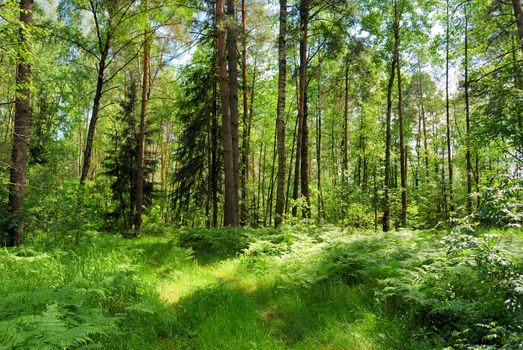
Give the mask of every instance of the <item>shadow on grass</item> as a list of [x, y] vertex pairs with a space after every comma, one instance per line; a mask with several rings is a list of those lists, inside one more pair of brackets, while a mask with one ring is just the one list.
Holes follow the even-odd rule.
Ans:
[[197, 229], [181, 232], [178, 236], [178, 246], [193, 250], [193, 255], [201, 265], [207, 265], [219, 262], [219, 261], [229, 259], [236, 257], [240, 254], [257, 238], [274, 235], [276, 231], [269, 229], [257, 229], [257, 230], [246, 228], [224, 228], [220, 229]]
[[[320, 258], [314, 261], [312, 269], [324, 274], [309, 282], [294, 279], [276, 280], [249, 290], [242, 289], [241, 284], [219, 281], [182, 298], [175, 307], [179, 317], [175, 332], [179, 337], [181, 345], [201, 349], [383, 349], [407, 348], [408, 320], [384, 312], [374, 299], [375, 276], [378, 265], [386, 269], [382, 274], [394, 272], [386, 266], [395, 266], [400, 259], [411, 257], [412, 250], [404, 247], [385, 249], [390, 242], [382, 242], [377, 239], [366, 243], [358, 242], [348, 245], [340, 244], [320, 252]], [[363, 254], [364, 260], [356, 257]], [[365, 266], [365, 259], [370, 259]]]

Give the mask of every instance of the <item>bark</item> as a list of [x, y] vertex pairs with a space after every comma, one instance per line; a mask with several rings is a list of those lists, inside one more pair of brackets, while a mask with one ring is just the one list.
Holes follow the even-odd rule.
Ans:
[[263, 141], [260, 145], [259, 155], [258, 159], [258, 183], [257, 196], [257, 200], [256, 209], [259, 216], [260, 208], [260, 202], [262, 195], [261, 196], [262, 190], [262, 168], [264, 156], [264, 144]]
[[309, 158], [308, 145], [308, 124], [307, 120], [308, 116], [307, 99], [307, 60], [308, 38], [309, 6], [309, 0], [302, 0], [300, 4], [300, 61], [299, 74], [300, 78], [299, 93], [299, 114], [301, 111], [301, 124], [302, 128], [301, 133], [301, 149], [300, 154], [301, 158], [300, 170], [301, 176], [300, 180], [301, 194], [304, 198], [306, 202], [303, 212], [303, 217], [307, 218], [310, 217], [310, 205], [309, 182], [309, 169], [308, 162]]
[[390, 204], [389, 193], [390, 185], [391, 165], [390, 167], [391, 159], [391, 128], [392, 106], [392, 92], [394, 83], [396, 66], [396, 55], [393, 53], [392, 58], [390, 74], [387, 89], [387, 100], [386, 123], [386, 136], [385, 157], [384, 180], [384, 203], [382, 223], [383, 231], [387, 233], [390, 229]]
[[308, 136], [307, 111], [307, 95], [305, 92], [304, 113], [303, 118], [302, 139], [301, 162], [300, 175], [300, 179], [301, 195], [305, 201], [304, 207], [302, 213], [303, 218], [310, 218], [311, 213], [310, 204], [309, 180], [310, 176], [310, 160]]
[[[321, 68], [319, 72], [317, 87], [318, 88], [317, 95], [317, 108], [318, 112], [317, 116], [316, 135], [316, 150], [317, 172], [317, 180], [318, 200], [317, 198], [318, 206], [318, 220], [321, 221], [323, 214], [323, 195], [321, 177], [322, 179], [322, 160], [321, 156], [322, 144], [322, 120], [321, 97]], [[318, 59], [320, 66], [321, 64], [319, 53], [318, 55]]]
[[[299, 79], [297, 82], [297, 96], [298, 110], [297, 123], [298, 125], [296, 142], [295, 163], [294, 175], [293, 192], [293, 199], [294, 201], [298, 200], [299, 196], [300, 181], [301, 167], [302, 136], [303, 130], [303, 114], [301, 109]], [[295, 218], [297, 215], [297, 207], [294, 203], [292, 210], [292, 214]]]
[[239, 182], [239, 169], [238, 130], [239, 111], [238, 102], [238, 67], [237, 44], [237, 28], [235, 18], [235, 0], [227, 0], [227, 55], [228, 69], [229, 101], [229, 109], [231, 125], [232, 147], [233, 160], [234, 190], [236, 217], [238, 220], [239, 216], [238, 196]]
[[407, 220], [407, 164], [405, 143], [404, 136], [403, 104], [402, 97], [401, 71], [400, 54], [400, 23], [397, 0], [396, 0], [394, 8], [395, 23], [394, 24], [395, 46], [397, 78], [398, 98], [398, 113], [400, 137], [400, 165], [401, 187], [402, 210], [401, 211], [401, 226], [406, 228]]
[[345, 85], [344, 94], [344, 113], [343, 136], [343, 178], [345, 179], [347, 175], [348, 169], [348, 113], [349, 91], [349, 68], [348, 57], [346, 63], [344, 81]]
[[516, 20], [517, 29], [520, 46], [520, 48], [523, 54], [523, 12], [521, 2], [520, 0], [512, 0], [513, 9]]
[[285, 207], [285, 212], [288, 213], [288, 203], [290, 195], [290, 186], [294, 159], [295, 149], [295, 145], [297, 136], [298, 120], [299, 119], [296, 119], [295, 126], [293, 134], [293, 139], [291, 149], [291, 156], [288, 173], [287, 184], [286, 194]]
[[210, 171], [211, 175], [211, 188], [212, 206], [212, 210], [211, 227], [218, 227], [218, 180], [219, 176], [218, 153], [218, 138], [217, 103], [217, 86], [216, 77], [213, 80], [213, 103], [211, 121], [211, 167]]
[[450, 123], [450, 109], [449, 86], [449, 56], [450, 34], [449, 2], [447, 0], [447, 4], [446, 39], [446, 125], [447, 147], [448, 175], [449, 179], [448, 180], [449, 186], [448, 190], [449, 194], [449, 206], [451, 217], [454, 211], [453, 184], [453, 175], [452, 152], [451, 146]]
[[27, 59], [30, 53], [30, 44], [28, 40], [32, 26], [32, 21], [33, 0], [20, 0], [20, 19], [21, 25], [19, 29], [17, 62], [16, 81], [15, 111], [9, 187], [8, 212], [13, 219], [7, 230], [6, 245], [13, 246], [22, 244], [22, 237], [24, 226], [22, 218], [16, 216], [24, 210], [24, 203], [26, 180], [26, 170], [29, 146], [29, 141], [31, 121], [30, 96], [30, 64]]
[[[272, 209], [273, 205], [272, 205], [274, 197], [275, 170], [276, 166], [275, 167], [276, 162], [277, 146], [277, 132], [275, 132], [273, 142], [273, 152], [271, 172], [270, 180], [269, 185], [269, 189], [268, 198], [266, 212], [267, 213], [268, 213], [269, 219], [269, 226], [273, 225], [272, 224]], [[265, 218], [264, 222], [264, 226], [266, 226], [266, 220]], [[266, 218], [267, 214], [266, 213], [265, 217]]]
[[80, 184], [85, 184], [90, 169], [91, 157], [97, 121], [99, 116], [100, 104], [103, 91], [106, 67], [106, 63], [110, 47], [110, 35], [108, 34], [102, 49], [98, 66], [97, 73], [98, 73], [95, 94], [93, 101], [92, 112], [89, 122], [88, 131], [86, 139], [86, 143], [84, 153], [82, 170], [80, 180]]
[[242, 72], [243, 94], [243, 118], [242, 122], [243, 126], [242, 143], [242, 148], [241, 171], [242, 175], [240, 179], [241, 191], [240, 221], [242, 225], [245, 225], [247, 221], [248, 210], [247, 206], [248, 200], [247, 186], [248, 178], [248, 146], [247, 148], [248, 140], [248, 87], [247, 64], [247, 40], [246, 25], [247, 15], [246, 0], [242, 0], [241, 4], [242, 10]]
[[421, 155], [421, 131], [422, 119], [421, 114], [422, 113], [418, 112], [418, 128], [416, 138], [416, 148], [415, 146], [416, 154], [416, 158], [415, 179], [415, 187], [417, 191], [419, 187], [419, 175], [420, 171]]
[[224, 176], [225, 180], [224, 207], [224, 226], [237, 226], [237, 197], [235, 194], [235, 187], [233, 143], [232, 140], [232, 130], [231, 117], [229, 107], [229, 95], [227, 77], [225, 27], [225, 21], [223, 9], [223, 0], [216, 0], [216, 20], [218, 67], [219, 82], [221, 102], [222, 122], [222, 136], [224, 155]]
[[259, 176], [261, 176], [260, 182], [261, 186], [261, 192], [259, 195], [259, 200], [261, 200], [261, 208], [262, 208], [259, 212], [263, 217], [263, 223], [265, 227], [266, 221], [266, 211], [265, 190], [265, 184], [266, 178], [265, 174], [266, 166], [266, 159], [267, 147], [265, 143], [263, 143], [263, 154], [261, 160], [261, 166], [259, 170]]
[[471, 159], [470, 142], [469, 138], [470, 134], [470, 114], [469, 91], [468, 66], [468, 26], [467, 3], [464, 6], [465, 27], [464, 50], [464, 83], [465, 93], [464, 91], [465, 99], [466, 125], [466, 134], [467, 138], [466, 149], [467, 180], [467, 213], [470, 215], [472, 212], [472, 167]]
[[143, 201], [144, 171], [144, 156], [145, 142], [146, 124], [147, 106], [149, 95], [149, 67], [150, 63], [149, 56], [149, 43], [147, 31], [144, 32], [144, 54], [143, 71], [142, 94], [139, 133], [137, 162], [136, 189], [136, 193], [135, 198], [136, 202], [135, 207], [136, 209], [134, 221], [134, 236], [136, 237], [140, 236], [142, 223]]
[[[475, 155], [475, 182], [476, 192], [479, 193], [480, 189], [480, 166], [479, 168], [480, 163], [479, 154], [476, 150]], [[480, 205], [480, 196], [477, 196], [476, 208], [479, 209]]]
[[425, 173], [425, 181], [427, 181], [429, 176], [429, 156], [427, 136], [426, 120], [426, 116], [424, 102], [424, 98], [423, 81], [420, 73], [420, 80], [419, 84], [420, 94], [420, 100], [422, 125], [423, 141], [424, 151]]
[[285, 202], [285, 185], [286, 163], [285, 136], [285, 122], [284, 117], [286, 97], [286, 33], [287, 11], [287, 0], [280, 0], [279, 34], [278, 43], [278, 63], [279, 67], [278, 86], [278, 94], [277, 113], [276, 124], [278, 151], [278, 162], [277, 185], [276, 197], [275, 220], [275, 227], [280, 226], [282, 222]]

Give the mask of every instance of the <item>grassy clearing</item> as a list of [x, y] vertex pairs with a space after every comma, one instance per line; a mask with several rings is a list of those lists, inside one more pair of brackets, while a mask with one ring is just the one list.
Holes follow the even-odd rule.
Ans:
[[443, 239], [443, 234], [431, 232], [417, 233], [402, 231], [386, 235], [369, 232], [344, 231], [334, 227], [310, 228], [298, 226], [281, 230], [201, 230], [179, 231], [169, 236], [124, 240], [116, 236], [96, 235], [85, 237], [79, 251], [38, 241], [27, 247], [0, 251], [0, 272], [3, 281], [0, 285], [0, 349], [29, 348], [74, 348], [93, 347], [117, 349], [394, 349], [475, 348], [518, 348], [523, 340], [520, 325], [522, 320], [521, 299], [523, 281], [521, 263], [522, 240], [520, 231], [498, 232], [499, 237], [484, 239], [479, 236], [456, 234]]

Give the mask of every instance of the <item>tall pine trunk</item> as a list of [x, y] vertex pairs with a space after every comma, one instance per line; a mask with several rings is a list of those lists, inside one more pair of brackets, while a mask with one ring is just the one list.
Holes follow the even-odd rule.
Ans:
[[[142, 96], [140, 118], [140, 124], [138, 138], [137, 173], [136, 171], [136, 191], [135, 198], [136, 202], [135, 207], [136, 208], [134, 222], [134, 236], [137, 237], [141, 234], [143, 203], [144, 170], [145, 139], [146, 127], [147, 106], [149, 95], [149, 67], [150, 63], [149, 50], [149, 43], [147, 31], [144, 31], [144, 52], [143, 71]], [[147, 6], [145, 1], [145, 11]]]
[[[295, 161], [294, 178], [293, 189], [293, 200], [297, 201], [299, 197], [300, 180], [301, 168], [301, 160], [303, 126], [303, 115], [301, 103], [300, 98], [300, 78], [297, 79], [296, 86], [296, 91], [298, 108], [297, 123], [297, 133], [296, 142]], [[297, 207], [295, 202], [292, 208], [292, 214], [295, 218], [297, 215]]]
[[450, 53], [449, 49], [450, 43], [450, 33], [449, 0], [447, 0], [446, 7], [446, 64], [446, 126], [447, 146], [448, 178], [449, 176], [448, 182], [449, 186], [448, 190], [449, 196], [449, 215], [452, 216], [454, 211], [453, 180], [453, 174], [452, 153], [451, 144], [450, 121], [450, 108], [449, 85], [449, 57]]
[[276, 194], [275, 224], [276, 228], [282, 224], [285, 202], [285, 192], [286, 159], [285, 140], [285, 122], [284, 117], [286, 97], [286, 33], [287, 11], [287, 0], [280, 0], [279, 34], [278, 43], [278, 66], [279, 70], [278, 83], [278, 95], [277, 112], [276, 125], [277, 135], [278, 157], [277, 189]]
[[406, 228], [407, 220], [407, 164], [404, 131], [403, 108], [401, 74], [400, 51], [401, 36], [400, 35], [400, 15], [398, 12], [398, 7], [397, 0], [394, 1], [394, 27], [395, 45], [396, 63], [397, 77], [398, 99], [398, 112], [400, 139], [400, 167], [401, 189], [402, 210], [401, 211], [401, 226]]
[[17, 216], [23, 211], [24, 205], [26, 178], [26, 170], [29, 146], [30, 127], [31, 123], [30, 94], [30, 65], [28, 58], [30, 51], [30, 43], [28, 39], [30, 35], [33, 19], [32, 21], [33, 0], [22, 0], [20, 3], [20, 22], [18, 45], [16, 79], [15, 114], [14, 118], [13, 139], [10, 174], [8, 211], [12, 219], [7, 230], [6, 245], [13, 246], [22, 244], [22, 235], [24, 226], [23, 219]]
[[392, 98], [393, 88], [396, 71], [396, 55], [394, 51], [392, 55], [391, 68], [387, 88], [387, 99], [386, 122], [386, 131], [385, 154], [384, 181], [384, 199], [382, 223], [383, 231], [387, 233], [390, 229], [390, 203], [389, 192], [391, 185], [391, 129], [392, 107]]
[[466, 134], [467, 138], [466, 145], [466, 155], [467, 177], [467, 213], [470, 215], [472, 212], [473, 201], [472, 196], [472, 172], [473, 174], [471, 158], [470, 142], [469, 138], [470, 134], [470, 112], [469, 93], [468, 64], [469, 61], [468, 56], [468, 23], [467, 2], [464, 5], [465, 28], [464, 47], [464, 86], [465, 90], [464, 94], [465, 100], [466, 124]]
[[248, 139], [248, 87], [247, 64], [247, 34], [246, 29], [247, 13], [246, 0], [242, 0], [241, 4], [242, 10], [242, 67], [243, 101], [243, 118], [242, 122], [243, 126], [242, 143], [241, 176], [240, 180], [241, 190], [240, 221], [243, 226], [247, 223], [248, 209], [248, 198], [247, 189], [249, 160], [248, 159], [249, 152], [248, 147], [249, 140]]
[[222, 136], [224, 155], [224, 176], [225, 180], [224, 207], [224, 226], [237, 226], [237, 197], [235, 194], [236, 186], [235, 188], [234, 165], [234, 161], [231, 117], [229, 107], [229, 96], [227, 76], [226, 48], [225, 31], [225, 21], [223, 9], [223, 0], [216, 0], [216, 21], [218, 68], [219, 82], [221, 102], [222, 122]]
[[523, 54], [523, 12], [521, 2], [520, 0], [512, 0], [513, 9], [516, 20], [517, 29], [520, 46], [520, 47]]
[[302, 127], [301, 134], [301, 149], [300, 154], [301, 158], [300, 165], [300, 180], [301, 194], [306, 203], [303, 209], [303, 217], [308, 218], [310, 217], [310, 204], [309, 181], [309, 154], [308, 133], [307, 82], [307, 67], [308, 33], [309, 11], [309, 0], [301, 0], [300, 7], [300, 46], [299, 50], [300, 60], [299, 77], [300, 75], [299, 94], [299, 113], [301, 112]]
[[343, 127], [343, 178], [344, 180], [347, 176], [348, 170], [348, 123], [349, 125], [348, 118], [348, 113], [349, 91], [349, 59], [347, 55], [347, 60], [345, 68], [344, 77], [344, 107], [343, 114], [344, 118]]
[[[239, 216], [238, 198], [239, 180], [239, 172], [238, 125], [239, 116], [238, 97], [238, 66], [237, 43], [237, 27], [235, 17], [236, 13], [235, 8], [235, 0], [227, 0], [227, 50], [229, 97], [229, 108], [231, 128], [233, 163], [234, 195], [236, 215], [236, 221], [238, 221]], [[238, 222], [235, 223], [237, 226]]]

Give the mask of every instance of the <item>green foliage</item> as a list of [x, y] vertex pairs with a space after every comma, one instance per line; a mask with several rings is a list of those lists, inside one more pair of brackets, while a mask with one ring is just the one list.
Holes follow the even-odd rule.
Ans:
[[202, 216], [204, 209], [203, 203], [210, 205], [211, 197], [210, 176], [214, 176], [217, 187], [221, 170], [217, 158], [221, 156], [221, 142], [219, 138], [218, 120], [217, 81], [214, 59], [209, 53], [209, 47], [212, 43], [212, 36], [206, 31], [198, 50], [194, 56], [192, 62], [185, 67], [186, 74], [182, 79], [179, 100], [179, 120], [181, 124], [181, 130], [174, 156], [176, 160], [180, 165], [174, 173], [171, 180], [173, 184], [172, 207], [175, 219], [183, 223], [197, 221], [198, 216]]
[[523, 179], [511, 177], [510, 175], [502, 175], [493, 179], [490, 186], [482, 187], [481, 194], [481, 203], [475, 214], [473, 219], [485, 226], [494, 227], [520, 227], [523, 222], [523, 206], [522, 202], [523, 194]]
[[[0, 272], [3, 277], [0, 287], [0, 349], [32, 348], [37, 349], [68, 348], [72, 349], [93, 348], [127, 349], [132, 348], [154, 348], [154, 342], [166, 328], [170, 319], [162, 319], [166, 311], [153, 285], [154, 277], [149, 269], [158, 266], [160, 257], [167, 263], [184, 262], [188, 258], [184, 251], [170, 248], [163, 251], [169, 258], [154, 255], [158, 249], [150, 249], [150, 242], [127, 242], [115, 237], [95, 235], [85, 237], [79, 250], [75, 250], [41, 239], [31, 247], [20, 248], [0, 251]], [[132, 335], [132, 329], [142, 329], [139, 337]]]
[[[136, 177], [138, 165], [139, 125], [139, 117], [136, 110], [137, 88], [135, 78], [131, 77], [126, 86], [125, 98], [120, 102], [121, 114], [118, 118], [125, 122], [121, 130], [117, 122], [112, 137], [113, 151], [107, 155], [104, 162], [105, 174], [110, 178], [113, 203], [111, 210], [106, 214], [108, 223], [112, 230], [120, 232], [125, 235], [129, 235], [134, 223], [136, 184]], [[155, 170], [156, 163], [150, 151], [145, 151], [144, 156], [143, 204], [146, 213], [150, 208], [152, 203], [153, 189], [153, 183], [148, 179]], [[151, 145], [151, 127], [146, 132], [145, 139], [146, 147]]]
[[84, 234], [79, 249], [73, 250], [42, 236], [30, 246], [0, 250], [0, 273], [4, 277], [0, 289], [0, 344], [6, 349], [19, 348], [204, 349], [311, 349], [321, 347], [340, 349], [430, 349], [439, 348], [468, 349], [516, 349], [522, 341], [523, 272], [519, 253], [521, 249], [520, 231], [480, 233], [465, 225], [451, 233], [401, 231], [384, 234], [325, 226], [316, 228], [307, 222], [277, 230], [265, 229], [173, 230], [168, 237], [145, 237], [135, 240], [125, 240], [116, 235]]

